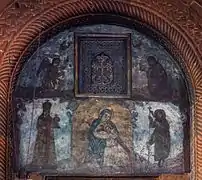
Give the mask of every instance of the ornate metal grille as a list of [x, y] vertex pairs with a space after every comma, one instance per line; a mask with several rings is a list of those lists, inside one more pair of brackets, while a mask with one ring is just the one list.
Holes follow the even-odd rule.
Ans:
[[131, 91], [131, 71], [130, 38], [130, 34], [76, 34], [75, 39], [76, 40], [75, 47], [76, 72], [75, 77], [75, 95], [78, 97], [117, 97], [119, 98], [130, 97]]

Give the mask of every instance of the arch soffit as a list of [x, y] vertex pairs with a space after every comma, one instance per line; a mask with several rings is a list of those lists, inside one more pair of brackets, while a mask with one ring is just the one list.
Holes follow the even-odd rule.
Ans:
[[[2, 126], [0, 130], [3, 136], [1, 137], [6, 137], [6, 130], [8, 126], [7, 119], [9, 118], [7, 108], [13, 88], [13, 84], [20, 70], [21, 63], [20, 58], [26, 48], [34, 38], [48, 28], [66, 19], [84, 14], [97, 13], [111, 13], [131, 17], [147, 24], [158, 31], [170, 41], [173, 46], [172, 51], [177, 51], [181, 56], [186, 67], [188, 74], [191, 78], [191, 80], [195, 93], [194, 129], [196, 129], [193, 142], [194, 144], [195, 158], [194, 162], [196, 169], [196, 179], [202, 179], [202, 172], [199, 171], [202, 167], [202, 152], [200, 149], [202, 145], [202, 117], [202, 32], [202, 26], [200, 20], [202, 16], [202, 13], [200, 14], [202, 7], [197, 1], [187, 0], [181, 0], [177, 1], [173, 0], [163, 0], [159, 1], [143, 0], [86, 0], [81, 1], [79, 0], [56, 0], [45, 0], [41, 1], [39, 0], [31, 1], [21, 0], [20, 2], [16, 1], [8, 6], [1, 14], [0, 19], [0, 27], [1, 25], [0, 38], [0, 95], [1, 100], [0, 105], [1, 122]], [[4, 146], [0, 147], [6, 155], [6, 151], [8, 147], [6, 142]], [[5, 142], [9, 139], [3, 138], [4, 143]], [[2, 166], [0, 172], [5, 170]], [[8, 156], [4, 156], [2, 160], [6, 158]]]

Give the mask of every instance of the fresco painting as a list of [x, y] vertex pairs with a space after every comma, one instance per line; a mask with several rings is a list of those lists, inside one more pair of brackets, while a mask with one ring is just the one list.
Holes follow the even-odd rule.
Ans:
[[[73, 147], [72, 152], [77, 159], [78, 163], [83, 165], [84, 168], [89, 167], [89, 170], [96, 172], [92, 169], [96, 168], [99, 172], [101, 167], [103, 168], [105, 173], [112, 171], [113, 173], [117, 170], [122, 171], [127, 169], [130, 165], [130, 160], [133, 155], [132, 140], [132, 129], [130, 119], [130, 112], [119, 104], [115, 102], [111, 101], [106, 101], [94, 99], [90, 99], [83, 102], [78, 107], [73, 118], [73, 139], [72, 143]], [[81, 134], [79, 128], [84, 127], [84, 133], [86, 134]]]
[[[179, 173], [184, 172], [185, 147], [184, 143], [186, 135], [184, 129], [185, 124], [189, 121], [187, 113], [189, 107], [184, 102], [188, 101], [186, 96], [184, 76], [182, 71], [169, 53], [158, 43], [146, 36], [132, 29], [113, 25], [92, 25], [66, 30], [53, 37], [39, 48], [30, 58], [25, 65], [20, 75], [16, 88], [14, 100], [17, 110], [16, 122], [19, 129], [19, 167], [28, 171], [36, 171], [47, 174], [52, 173], [63, 175], [118, 175], [154, 175], [162, 173]], [[97, 48], [88, 50], [82, 60], [84, 72], [77, 71], [75, 63], [79, 65], [81, 59], [76, 60], [74, 56], [75, 50], [75, 33], [105, 34], [109, 32], [123, 36], [130, 34], [131, 39], [130, 56], [130, 62], [123, 61], [124, 68], [120, 68], [121, 76], [114, 69], [118, 67], [117, 59], [124, 60], [117, 54], [113, 56], [114, 51], [107, 46], [102, 48], [97, 39]], [[122, 85], [123, 91], [110, 91], [111, 84], [116, 82]], [[86, 85], [98, 87], [93, 97]], [[86, 86], [81, 86], [82, 96], [76, 96], [81, 92], [77, 89], [83, 82]], [[81, 80], [87, 74], [86, 84]], [[116, 92], [121, 93], [127, 96], [117, 96]], [[89, 67], [92, 71], [84, 71]], [[114, 40], [107, 39], [111, 42], [117, 42]], [[87, 58], [89, 54], [94, 58]], [[127, 47], [121, 45], [122, 49]], [[103, 91], [101, 87], [106, 87]], [[120, 52], [126, 52], [126, 49]]]
[[20, 127], [20, 152], [21, 150], [20, 162], [22, 167], [27, 166], [33, 169], [43, 168], [50, 169], [55, 169], [56, 165], [56, 161], [63, 159], [69, 159], [71, 150], [71, 128], [72, 120], [71, 115], [72, 111], [71, 108], [67, 109], [71, 102], [65, 102], [60, 104], [59, 99], [55, 100], [49, 99], [38, 99], [32, 102], [20, 100], [24, 105], [24, 108], [19, 110], [17, 114], [18, 114], [21, 122]]
[[[54, 101], [50, 99], [46, 100], [42, 99], [35, 101], [35, 105], [33, 119], [30, 114], [33, 103], [25, 103], [26, 111], [19, 111], [19, 115], [22, 119], [21, 132], [21, 158], [22, 166], [32, 170], [51, 171], [51, 172], [58, 171], [63, 174], [67, 173], [76, 173], [80, 174], [84, 173], [105, 175], [108, 174], [132, 174], [140, 174], [145, 172], [156, 173], [160, 170], [164, 172], [179, 172], [183, 171], [183, 116], [180, 112], [178, 107], [172, 104], [152, 102], [137, 102], [129, 100], [124, 101], [116, 100], [104, 100], [92, 98], [83, 101], [77, 100], [73, 102], [66, 102], [60, 103], [58, 99]], [[32, 124], [31, 133], [30, 132], [30, 124]]]
[[[171, 55], [159, 44], [145, 35], [140, 33], [137, 31], [123, 27], [112, 25], [91, 25], [93, 26], [88, 26], [73, 28], [60, 33], [52, 38], [38, 49], [30, 58], [26, 64], [20, 75], [16, 89], [16, 96], [27, 97], [32, 98], [34, 93], [37, 98], [62, 97], [68, 97], [72, 98], [75, 80], [74, 79], [75, 70], [74, 59], [75, 58], [74, 49], [75, 42], [74, 35], [76, 33], [83, 34], [90, 33], [97, 33], [106, 34], [110, 32], [117, 34], [124, 34], [122, 35], [130, 34], [131, 38], [131, 60], [132, 58], [131, 66], [127, 69], [132, 71], [132, 79], [131, 83], [132, 89], [132, 97], [136, 100], [153, 100], [160, 101], [164, 100], [171, 101], [177, 101], [184, 96], [185, 89], [184, 85], [185, 85], [182, 71]], [[155, 91], [160, 92], [159, 95], [155, 95]], [[109, 50], [106, 49], [106, 54], [109, 55]], [[50, 85], [50, 88], [45, 87]], [[155, 79], [158, 77], [159, 81]], [[163, 82], [162, 86], [159, 85]], [[98, 51], [95, 53], [99, 54]]]

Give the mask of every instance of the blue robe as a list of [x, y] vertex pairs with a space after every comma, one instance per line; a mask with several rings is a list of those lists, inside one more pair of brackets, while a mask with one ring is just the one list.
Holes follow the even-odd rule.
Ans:
[[87, 158], [89, 162], [90, 161], [94, 160], [101, 166], [102, 166], [104, 161], [104, 152], [106, 145], [106, 141], [105, 139], [101, 139], [94, 136], [94, 134], [93, 134], [98, 125], [102, 122], [101, 121], [100, 119], [97, 119], [93, 121], [90, 127], [88, 134], [88, 142], [89, 140], [88, 148], [87, 152], [88, 154]]

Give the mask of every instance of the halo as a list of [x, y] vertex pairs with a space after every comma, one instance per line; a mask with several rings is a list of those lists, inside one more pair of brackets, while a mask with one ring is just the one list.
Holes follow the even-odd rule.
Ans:
[[108, 105], [110, 106], [106, 106], [101, 109], [100, 108], [99, 115], [102, 111], [107, 109], [111, 111], [111, 116], [115, 115], [114, 114], [114, 112], [112, 106], [113, 105]]

